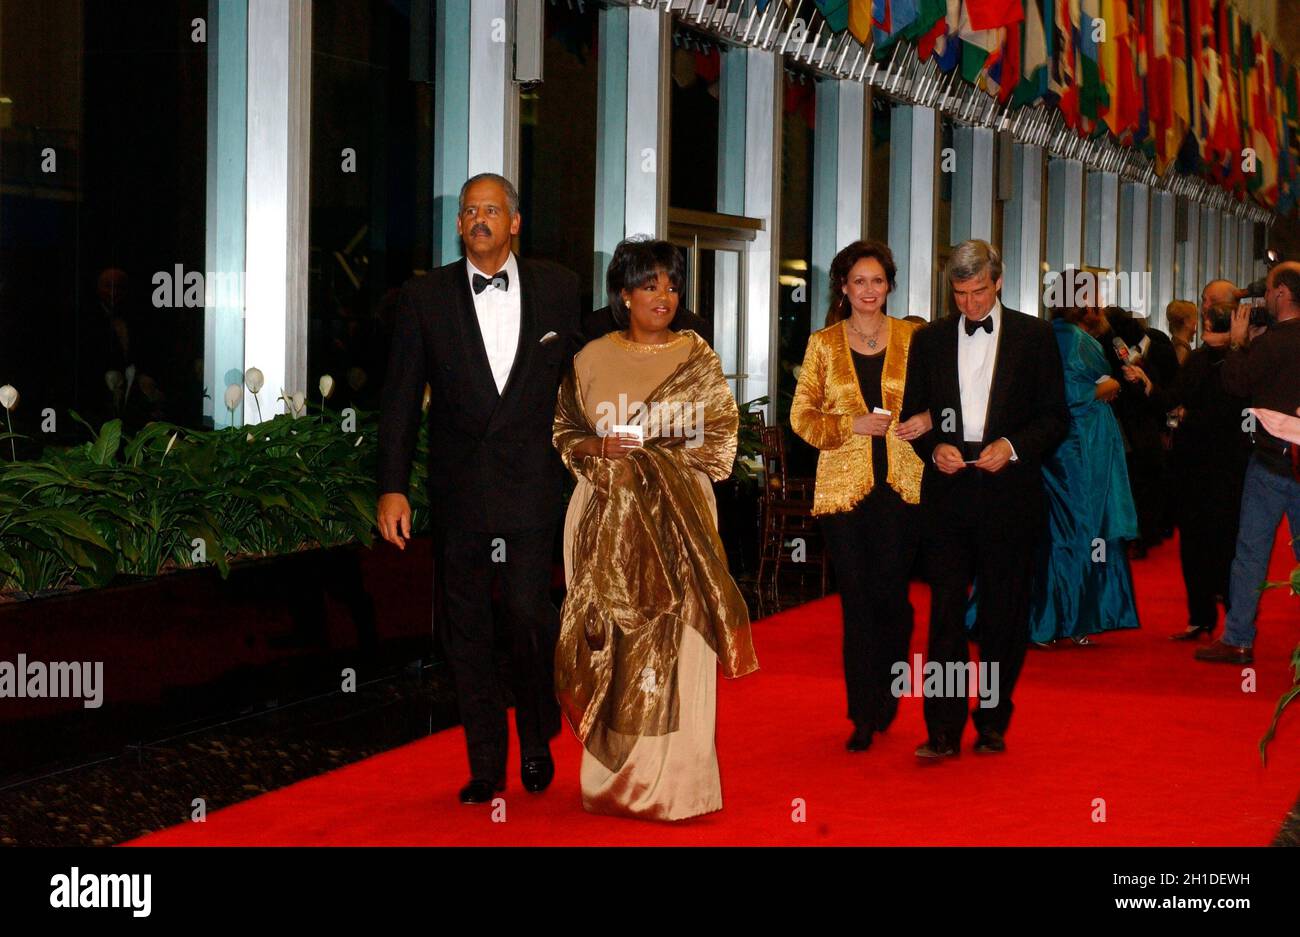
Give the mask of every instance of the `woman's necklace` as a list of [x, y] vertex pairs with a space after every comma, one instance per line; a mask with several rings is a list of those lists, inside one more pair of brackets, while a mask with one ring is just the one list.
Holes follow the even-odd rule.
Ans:
[[848, 324], [851, 331], [866, 342], [867, 346], [874, 351], [877, 348], [879, 336], [886, 325], [882, 314], [881, 322], [876, 329], [873, 335], [869, 336], [857, 327], [854, 322], [851, 315], [848, 321]]

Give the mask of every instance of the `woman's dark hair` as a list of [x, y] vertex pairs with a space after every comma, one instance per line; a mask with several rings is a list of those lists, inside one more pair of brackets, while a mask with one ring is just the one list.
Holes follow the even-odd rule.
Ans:
[[630, 291], [657, 280], [660, 271], [667, 275], [671, 284], [677, 288], [680, 296], [685, 287], [686, 276], [685, 263], [680, 250], [670, 242], [652, 239], [647, 236], [636, 236], [621, 241], [616, 247], [607, 271], [606, 282], [611, 314], [619, 328], [626, 328], [630, 322], [622, 294], [623, 289]]
[[1082, 329], [1087, 330], [1084, 326], [1084, 322], [1090, 311], [1090, 306], [1068, 302], [1063, 305], [1051, 309], [1051, 320], [1061, 319]]
[[890, 293], [896, 287], [896, 266], [889, 247], [880, 241], [870, 240], [858, 240], [842, 249], [833, 259], [830, 269], [830, 301], [825, 323], [828, 327], [837, 323], [847, 317], [849, 311], [847, 298], [843, 293], [843, 288], [852, 269], [861, 259], [874, 258], [883, 268]]

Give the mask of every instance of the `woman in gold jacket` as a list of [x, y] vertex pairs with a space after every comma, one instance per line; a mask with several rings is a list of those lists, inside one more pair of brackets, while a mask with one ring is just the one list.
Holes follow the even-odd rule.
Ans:
[[846, 745], [849, 751], [866, 751], [876, 731], [884, 731], [897, 713], [898, 699], [891, 693], [892, 665], [905, 660], [913, 626], [913, 612], [908, 593], [910, 570], [918, 545], [920, 495], [923, 464], [908, 441], [930, 430], [930, 415], [924, 412], [900, 424], [911, 339], [918, 325], [886, 314], [886, 298], [895, 286], [895, 265], [889, 247], [877, 241], [858, 241], [841, 250], [830, 266], [831, 298], [826, 327], [810, 335], [791, 409], [791, 428], [819, 451], [812, 513], [820, 518], [841, 596], [844, 629], [843, 650], [849, 717], [855, 727]]

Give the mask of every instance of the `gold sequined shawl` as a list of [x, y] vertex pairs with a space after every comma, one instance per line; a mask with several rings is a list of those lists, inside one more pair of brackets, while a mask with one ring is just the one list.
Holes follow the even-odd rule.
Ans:
[[[678, 724], [677, 660], [683, 626], [694, 628], [717, 655], [724, 676], [738, 677], [757, 669], [746, 605], [729, 573], [722, 544], [694, 468], [719, 481], [730, 476], [737, 444], [738, 412], [717, 356], [698, 335], [689, 356], [649, 396], [637, 422], [647, 427], [643, 446], [619, 461], [574, 455], [574, 445], [595, 435], [572, 367], [561, 386], [552, 438], [569, 470], [591, 482], [594, 492], [576, 525], [571, 580], [564, 603], [555, 663], [556, 691], [567, 718], [586, 749], [611, 771], [619, 770], [639, 736], [656, 736], [676, 731]], [[686, 420], [654, 419], [648, 411], [702, 415], [702, 437]]]

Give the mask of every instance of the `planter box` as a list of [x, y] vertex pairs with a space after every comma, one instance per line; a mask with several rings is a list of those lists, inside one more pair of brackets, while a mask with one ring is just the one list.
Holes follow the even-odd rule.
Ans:
[[400, 552], [379, 541], [373, 550], [355, 545], [236, 563], [224, 582], [213, 568], [186, 570], [136, 582], [21, 601], [0, 602], [0, 664], [17, 665], [20, 654], [29, 662], [90, 662], [102, 665], [101, 707], [88, 709], [82, 699], [0, 697], [0, 779], [28, 773], [37, 766], [120, 751], [122, 744], [157, 738], [173, 730], [250, 711], [270, 701], [282, 703], [340, 689], [343, 667], [356, 669], [358, 683], [377, 675], [383, 662], [396, 663], [432, 655], [433, 569], [430, 538], [421, 536]]

